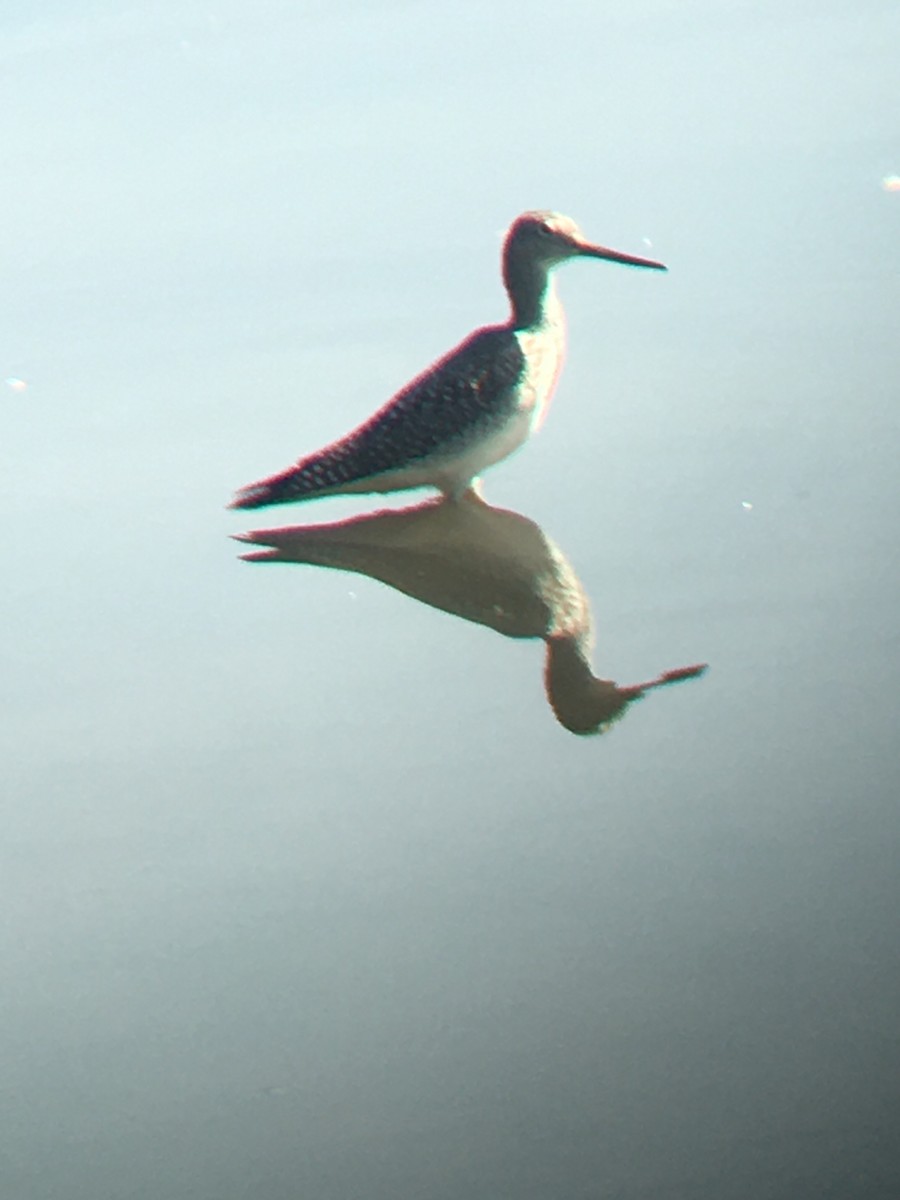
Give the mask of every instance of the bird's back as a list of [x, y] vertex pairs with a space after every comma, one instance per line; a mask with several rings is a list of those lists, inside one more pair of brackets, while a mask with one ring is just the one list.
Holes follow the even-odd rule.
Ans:
[[482, 327], [401, 389], [369, 419], [345, 437], [304, 458], [284, 472], [241, 490], [233, 507], [248, 508], [339, 492], [358, 491], [385, 491], [431, 483], [441, 486], [439, 471], [445, 467], [453, 473], [453, 460], [466, 460], [464, 473], [468, 468], [467, 453], [481, 442], [487, 442], [515, 416], [519, 387], [526, 373], [525, 355], [514, 331], [507, 325]]

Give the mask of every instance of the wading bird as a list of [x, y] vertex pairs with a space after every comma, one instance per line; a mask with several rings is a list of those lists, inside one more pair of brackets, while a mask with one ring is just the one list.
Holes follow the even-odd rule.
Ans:
[[555, 290], [552, 271], [561, 263], [577, 257], [601, 259], [637, 267], [665, 270], [664, 264], [590, 243], [573, 220], [555, 212], [525, 212], [512, 223], [503, 244], [502, 271], [511, 309], [507, 322], [479, 329], [399, 391], [369, 419], [345, 437], [305, 457], [287, 469], [239, 490], [231, 508], [253, 508], [338, 494], [398, 491], [430, 484], [450, 499], [460, 499], [475, 483], [480, 473], [518, 449], [541, 423], [556, 384], [565, 346], [564, 314]]

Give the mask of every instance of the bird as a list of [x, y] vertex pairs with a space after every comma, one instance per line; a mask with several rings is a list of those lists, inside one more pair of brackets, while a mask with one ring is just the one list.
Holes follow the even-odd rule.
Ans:
[[510, 304], [509, 318], [503, 323], [481, 327], [407, 384], [361, 425], [342, 438], [302, 458], [288, 468], [238, 490], [230, 508], [248, 509], [339, 494], [392, 492], [427, 486], [437, 488], [447, 500], [458, 500], [477, 486], [481, 473], [519, 448], [542, 422], [557, 381], [565, 348], [564, 314], [554, 286], [553, 269], [572, 258], [591, 258], [660, 271], [668, 269], [661, 262], [621, 252], [588, 241], [574, 220], [554, 211], [527, 211], [516, 218], [507, 231], [502, 250], [502, 276]]

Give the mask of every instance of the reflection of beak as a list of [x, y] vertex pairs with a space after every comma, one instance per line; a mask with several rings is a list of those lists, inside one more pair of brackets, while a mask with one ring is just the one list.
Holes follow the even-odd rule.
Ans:
[[580, 254], [585, 256], [598, 258], [626, 265], [666, 271], [667, 267], [663, 263], [653, 260], [631, 255], [601, 246], [588, 243], [581, 243]]

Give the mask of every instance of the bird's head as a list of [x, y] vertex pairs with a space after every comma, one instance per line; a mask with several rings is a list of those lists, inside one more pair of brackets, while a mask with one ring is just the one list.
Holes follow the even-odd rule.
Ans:
[[520, 215], [512, 224], [507, 234], [505, 248], [506, 257], [528, 260], [549, 269], [571, 258], [580, 257], [597, 258], [637, 267], [666, 270], [665, 265], [657, 261], [617, 251], [589, 242], [577, 224], [570, 218], [552, 211], [532, 211]]

